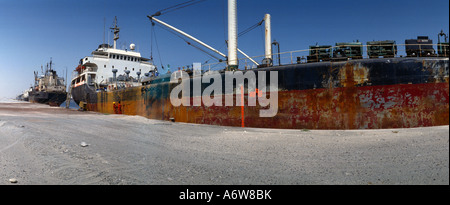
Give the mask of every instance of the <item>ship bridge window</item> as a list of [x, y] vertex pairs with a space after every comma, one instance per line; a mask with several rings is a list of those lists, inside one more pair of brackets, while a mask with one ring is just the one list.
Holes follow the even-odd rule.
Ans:
[[121, 54], [120, 59], [121, 60], [123, 60], [123, 56]]

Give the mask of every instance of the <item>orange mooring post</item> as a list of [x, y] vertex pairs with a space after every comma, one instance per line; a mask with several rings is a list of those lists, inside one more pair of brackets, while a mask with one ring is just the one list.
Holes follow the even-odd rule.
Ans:
[[242, 85], [241, 87], [241, 115], [242, 123], [242, 127], [245, 127], [244, 112], [244, 90]]

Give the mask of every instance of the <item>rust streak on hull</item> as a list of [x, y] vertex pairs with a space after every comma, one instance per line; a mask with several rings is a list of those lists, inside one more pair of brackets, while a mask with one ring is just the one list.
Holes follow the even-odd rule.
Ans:
[[[170, 92], [179, 84], [170, 82], [170, 75], [158, 79], [152, 84], [105, 92], [96, 92], [93, 88], [80, 86], [75, 88], [74, 98], [77, 103], [81, 101], [87, 102], [89, 110], [105, 113], [116, 114], [138, 115], [153, 119], [164, 120], [173, 120], [180, 122], [240, 127], [244, 121], [246, 127], [292, 129], [361, 129], [405, 128], [449, 125], [449, 75], [448, 58], [387, 58], [385, 59], [363, 59], [344, 62], [322, 62], [306, 64], [299, 64], [257, 69], [255, 73], [278, 71], [278, 112], [274, 117], [268, 118], [260, 117], [260, 110], [269, 108], [258, 105], [253, 107], [247, 105], [253, 90], [244, 91], [244, 109], [240, 106], [186, 106], [174, 107], [170, 101]], [[234, 92], [227, 93], [222, 92], [222, 105], [225, 105], [225, 96], [232, 95], [234, 102], [241, 101], [241, 94]], [[191, 105], [198, 96], [191, 92]], [[120, 103], [120, 110], [114, 107], [114, 102]], [[221, 77], [223, 82], [226, 75], [222, 73]], [[192, 78], [190, 84], [194, 84]]]
[[[300, 129], [374, 129], [419, 127], [445, 125], [449, 125], [449, 82], [443, 83], [409, 84], [357, 87], [353, 84], [347, 84], [343, 87], [333, 88], [286, 91], [278, 91], [279, 101], [278, 114], [272, 118], [259, 118], [259, 111], [264, 108], [259, 106], [251, 107], [245, 106], [245, 127], [269, 128]], [[153, 119], [166, 120], [173, 118], [178, 122], [231, 126], [242, 126], [242, 111], [240, 106], [225, 107], [208, 107], [204, 106], [194, 107], [173, 107], [168, 96], [162, 97], [142, 94], [142, 88], [138, 87], [129, 90], [104, 93], [98, 93], [98, 99], [103, 99], [101, 103], [94, 103], [88, 104], [89, 110], [114, 114], [113, 102], [118, 98], [127, 100], [126, 96], [136, 96], [133, 100], [122, 101], [122, 113], [129, 115], [138, 115]], [[348, 83], [354, 82], [352, 72], [347, 71]], [[233, 97], [240, 98], [240, 94]], [[245, 99], [249, 99], [246, 94]]]

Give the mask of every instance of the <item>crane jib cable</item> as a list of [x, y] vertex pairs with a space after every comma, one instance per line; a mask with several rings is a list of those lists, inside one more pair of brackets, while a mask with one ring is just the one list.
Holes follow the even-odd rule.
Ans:
[[261, 26], [264, 21], [264, 19], [259, 22], [255, 24], [243, 31], [238, 34], [238, 37], [240, 37], [246, 34], [256, 28], [260, 26]]
[[197, 0], [192, 0], [182, 3], [172, 6], [169, 7], [164, 9], [160, 10], [160, 12], [170, 9], [175, 8], [180, 6], [191, 2], [195, 1]]
[[160, 10], [151, 16], [160, 16], [160, 15], [169, 13], [186, 7], [194, 5], [198, 3], [200, 3], [207, 0], [192, 0], [172, 6], [169, 7], [164, 9]]
[[154, 39], [158, 53], [159, 59], [161, 64], [161, 68], [164, 69], [164, 66], [161, 56], [158, 43], [156, 38], [156, 33], [154, 28], [155, 24], [152, 22], [151, 44], [151, 59], [153, 62], [153, 39]]
[[[206, 1], [207, 0], [191, 0], [183, 3], [177, 4], [164, 9], [160, 10], [154, 14], [150, 16], [147, 16], [151, 19], [153, 27], [155, 25], [151, 18], [151, 17], [158, 16], [159, 16], [187, 7]], [[159, 26], [165, 30], [166, 30], [185, 41], [187, 44], [199, 50], [212, 57], [216, 59], [220, 62], [223, 61], [223, 60], [206, 51], [205, 50], [200, 48], [199, 46], [194, 44], [195, 43], [190, 42], [181, 36], [174, 32], [168, 29], [157, 24]], [[153, 34], [155, 37], [156, 38], [155, 34]]]
[[178, 37], [184, 41], [189, 45], [210, 56], [214, 58], [220, 62], [220, 61], [224, 61], [223, 60], [215, 56], [209, 52], [203, 49], [197, 45], [196, 45], [177, 33], [161, 25], [157, 24], [156, 25], [169, 32]]

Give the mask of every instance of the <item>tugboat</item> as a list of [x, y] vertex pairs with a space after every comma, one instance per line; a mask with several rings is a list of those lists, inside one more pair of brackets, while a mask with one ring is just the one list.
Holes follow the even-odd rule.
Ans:
[[64, 78], [58, 77], [57, 73], [52, 67], [52, 61], [50, 58], [50, 63], [46, 67], [45, 71], [42, 76], [38, 76], [38, 72], [34, 72], [35, 78], [35, 83], [31, 90], [28, 93], [28, 100], [32, 103], [36, 103], [47, 104], [51, 106], [59, 106], [66, 100], [67, 94], [66, 89], [65, 82]]

